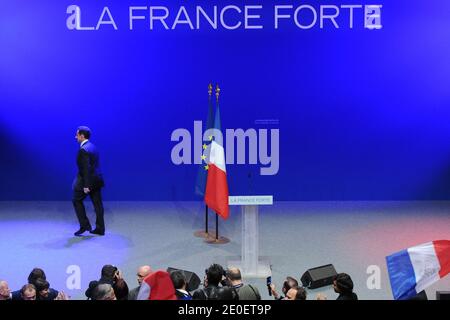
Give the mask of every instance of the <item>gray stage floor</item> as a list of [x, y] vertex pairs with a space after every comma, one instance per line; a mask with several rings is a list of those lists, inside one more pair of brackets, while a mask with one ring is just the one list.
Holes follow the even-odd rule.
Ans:
[[[220, 220], [221, 234], [231, 239], [230, 243], [223, 245], [210, 245], [193, 236], [194, 231], [203, 228], [204, 208], [202, 202], [105, 202], [107, 235], [103, 237], [91, 237], [77, 238], [72, 235], [77, 228], [76, 219], [70, 202], [0, 202], [0, 250], [2, 261], [0, 265], [0, 278], [8, 280], [12, 288], [17, 289], [26, 282], [29, 271], [34, 267], [39, 266], [46, 270], [48, 279], [54, 288], [68, 292], [73, 299], [84, 299], [84, 292], [89, 281], [98, 278], [102, 264], [115, 264], [121, 269], [131, 288], [136, 284], [135, 273], [138, 265], [149, 264], [155, 269], [165, 269], [170, 266], [193, 271], [202, 277], [207, 266], [214, 262], [224, 264], [240, 254], [241, 234], [241, 219], [239, 207], [233, 207], [229, 221]], [[272, 280], [279, 288], [285, 276], [290, 275], [299, 279], [306, 269], [324, 264], [333, 263], [338, 272], [348, 272], [354, 280], [356, 292], [361, 299], [392, 299], [388, 277], [386, 271], [385, 256], [407, 247], [434, 240], [450, 238], [450, 202], [278, 202], [274, 206], [260, 208], [260, 253], [271, 261], [273, 271]], [[379, 266], [381, 273], [381, 289], [369, 289], [367, 285], [367, 268], [372, 265]], [[78, 266], [81, 272], [81, 289], [67, 290], [68, 266]], [[429, 298], [434, 299], [436, 290], [450, 290], [450, 276], [427, 290]], [[264, 298], [269, 299], [264, 279], [245, 279], [258, 286]], [[331, 299], [337, 297], [330, 287], [310, 291], [308, 299], [313, 299], [318, 292], [323, 292]], [[89, 216], [93, 216], [92, 207], [88, 204]]]

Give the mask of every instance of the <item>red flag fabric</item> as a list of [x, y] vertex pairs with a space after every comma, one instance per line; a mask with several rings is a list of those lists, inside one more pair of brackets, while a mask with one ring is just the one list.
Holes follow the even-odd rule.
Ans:
[[175, 289], [169, 273], [161, 270], [153, 272], [146, 277], [143, 282], [140, 289], [137, 300], [177, 300], [175, 293]]

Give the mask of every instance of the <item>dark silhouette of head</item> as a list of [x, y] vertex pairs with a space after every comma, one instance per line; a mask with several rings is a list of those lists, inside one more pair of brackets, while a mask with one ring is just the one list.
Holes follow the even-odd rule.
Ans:
[[224, 277], [224, 270], [222, 266], [218, 264], [212, 264], [207, 270], [207, 276], [208, 286], [212, 285], [217, 287], [222, 280], [223, 275]]
[[341, 274], [336, 275], [333, 281], [333, 287], [336, 293], [342, 294], [344, 295], [348, 295], [353, 293], [353, 289], [354, 285], [352, 280], [350, 276], [348, 274], [344, 273], [339, 273]]
[[101, 271], [101, 282], [107, 281], [105, 282], [114, 282], [118, 268], [112, 265], [104, 265]]
[[50, 285], [48, 281], [44, 279], [40, 278], [36, 280], [34, 286], [35, 284], [37, 295], [40, 298], [47, 298], [49, 294], [49, 291]]
[[306, 291], [303, 287], [297, 286], [292, 286], [288, 291], [286, 295], [287, 300], [306, 300], [307, 295]]
[[170, 276], [173, 283], [175, 289], [179, 289], [186, 290], [187, 282], [184, 272], [180, 270], [175, 270], [170, 273]]
[[295, 278], [288, 276], [284, 282], [283, 284], [282, 291], [285, 295], [292, 287], [298, 287], [298, 282]]
[[75, 137], [78, 143], [80, 143], [87, 139], [90, 139], [91, 135], [91, 130], [86, 126], [81, 126], [77, 128], [76, 136]]
[[44, 270], [43, 270], [39, 268], [34, 268], [31, 272], [28, 277], [28, 283], [34, 285], [37, 279], [42, 279], [46, 280], [46, 276]]

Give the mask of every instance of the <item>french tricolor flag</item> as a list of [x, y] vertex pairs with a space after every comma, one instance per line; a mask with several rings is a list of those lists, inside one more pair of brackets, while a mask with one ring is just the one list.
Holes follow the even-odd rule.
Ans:
[[[204, 200], [207, 206], [213, 210], [224, 219], [229, 218], [229, 203], [228, 201], [229, 195], [226, 170], [225, 154], [223, 144], [223, 139], [220, 138], [212, 140], [212, 136], [209, 152], [207, 169], [208, 168], [207, 180]], [[219, 105], [217, 105], [214, 128], [219, 131], [221, 130]]]
[[409, 299], [415, 296], [420, 292], [450, 273], [450, 240], [438, 240], [412, 247], [393, 254], [386, 257], [388, 271], [393, 295], [396, 300], [404, 300]]

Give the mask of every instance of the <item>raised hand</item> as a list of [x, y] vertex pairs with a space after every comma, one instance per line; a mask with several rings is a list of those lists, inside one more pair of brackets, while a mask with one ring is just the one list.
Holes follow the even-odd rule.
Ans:
[[57, 296], [54, 300], [69, 300], [69, 296], [67, 296], [64, 292], [60, 291]]

